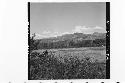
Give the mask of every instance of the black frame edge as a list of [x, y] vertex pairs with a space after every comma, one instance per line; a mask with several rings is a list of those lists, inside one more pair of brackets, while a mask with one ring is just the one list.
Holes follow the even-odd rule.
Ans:
[[106, 32], [107, 30], [106, 37], [106, 79], [110, 79], [110, 2], [106, 2]]
[[[106, 37], [106, 79], [110, 79], [110, 2], [106, 2], [106, 32], [107, 30]], [[28, 2], [28, 80], [32, 80], [30, 78], [30, 61], [29, 63], [30, 59], [29, 57], [30, 55], [30, 2]]]
[[29, 59], [30, 55], [30, 2], [28, 2], [28, 80], [30, 80], [30, 61], [29, 63], [30, 59], [29, 61], [30, 57]]

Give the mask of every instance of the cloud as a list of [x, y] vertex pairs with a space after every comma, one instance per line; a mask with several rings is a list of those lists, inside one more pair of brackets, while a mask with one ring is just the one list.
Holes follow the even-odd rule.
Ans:
[[73, 28], [73, 32], [83, 33], [81, 32], [88, 30], [85, 26], [84, 26], [76, 26], [74, 30]]
[[97, 26], [93, 27], [79, 26], [75, 26], [75, 28], [69, 32], [64, 32], [62, 33], [58, 32], [44, 31], [40, 34], [36, 34], [36, 38], [39, 39], [44, 38], [55, 37], [60, 36], [66, 34], [72, 34], [77, 32], [78, 33], [91, 34], [95, 32], [104, 33], [106, 33], [106, 29], [102, 27]]
[[63, 32], [62, 35], [67, 34], [72, 34], [69, 32]]
[[46, 35], [42, 35], [37, 33], [34, 34], [36, 35], [35, 38], [36, 39], [46, 38]]
[[36, 37], [34, 38], [39, 39], [45, 38], [54, 37], [61, 36], [62, 34], [58, 32], [45, 31], [44, 31], [40, 34], [36, 33]]
[[97, 26], [93, 27], [80, 26], [76, 26], [75, 29], [71, 30], [74, 32], [72, 33], [77, 33], [75, 32], [80, 33], [91, 34], [95, 32], [104, 33], [106, 33], [106, 29], [102, 27]]
[[39, 37], [41, 36], [43, 36], [37, 33], [34, 34]]
[[49, 31], [43, 31], [42, 34], [48, 34], [52, 32]]

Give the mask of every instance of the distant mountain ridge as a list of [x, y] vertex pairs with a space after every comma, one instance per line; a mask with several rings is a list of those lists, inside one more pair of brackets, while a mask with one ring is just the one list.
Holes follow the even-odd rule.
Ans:
[[51, 37], [49, 38], [37, 39], [43, 42], [55, 42], [69, 40], [89, 40], [102, 39], [106, 38], [106, 33], [102, 33], [94, 32], [93, 34], [89, 34], [79, 33], [67, 34], [61, 35], [63, 36]]

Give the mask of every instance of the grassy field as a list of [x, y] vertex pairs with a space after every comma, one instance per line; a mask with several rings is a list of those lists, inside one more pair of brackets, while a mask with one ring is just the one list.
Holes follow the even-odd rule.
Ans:
[[[101, 62], [105, 63], [106, 61], [106, 48], [104, 47], [87, 47], [85, 48], [70, 48], [56, 49], [49, 49], [46, 51], [50, 52], [47, 54], [52, 55], [53, 55], [57, 58], [63, 62], [65, 61], [63, 61], [65, 57], [66, 59], [67, 57], [67, 59], [71, 57], [76, 57], [81, 61], [87, 59], [85, 58], [89, 58], [90, 62], [100, 62], [101, 64]], [[40, 54], [44, 53], [42, 52], [46, 50], [37, 50], [34, 52], [42, 53]]]
[[[49, 54], [45, 55], [42, 53], [46, 50], [34, 50], [32, 54], [31, 52], [30, 67], [30, 79], [39, 79], [37, 80], [44, 79], [105, 79], [106, 77], [106, 48], [104, 47], [86, 47], [84, 48], [72, 48], [54, 49], [47, 49], [48, 53]], [[41, 55], [42, 57], [42, 58], [40, 57]]]

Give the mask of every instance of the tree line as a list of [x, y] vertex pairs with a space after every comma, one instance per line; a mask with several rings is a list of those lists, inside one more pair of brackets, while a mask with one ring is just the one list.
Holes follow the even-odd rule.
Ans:
[[50, 41], [48, 42], [43, 42], [42, 40], [38, 40], [32, 39], [35, 37], [35, 33], [31, 38], [30, 36], [30, 50], [45, 49], [50, 49], [55, 48], [53, 49], [60, 48], [72, 48], [87, 47], [99, 47], [106, 46], [106, 38], [101, 39], [89, 40], [74, 41], [72, 40], [59, 41], [55, 42]]
[[70, 40], [69, 42], [69, 40], [54, 42], [46, 42], [36, 41], [39, 42], [37, 46], [38, 49], [45, 49], [58, 48], [71, 48], [75, 47], [73, 48], [86, 47], [97, 47], [106, 46], [106, 39], [97, 39], [93, 40], [85, 40], [74, 42], [76, 41]]

